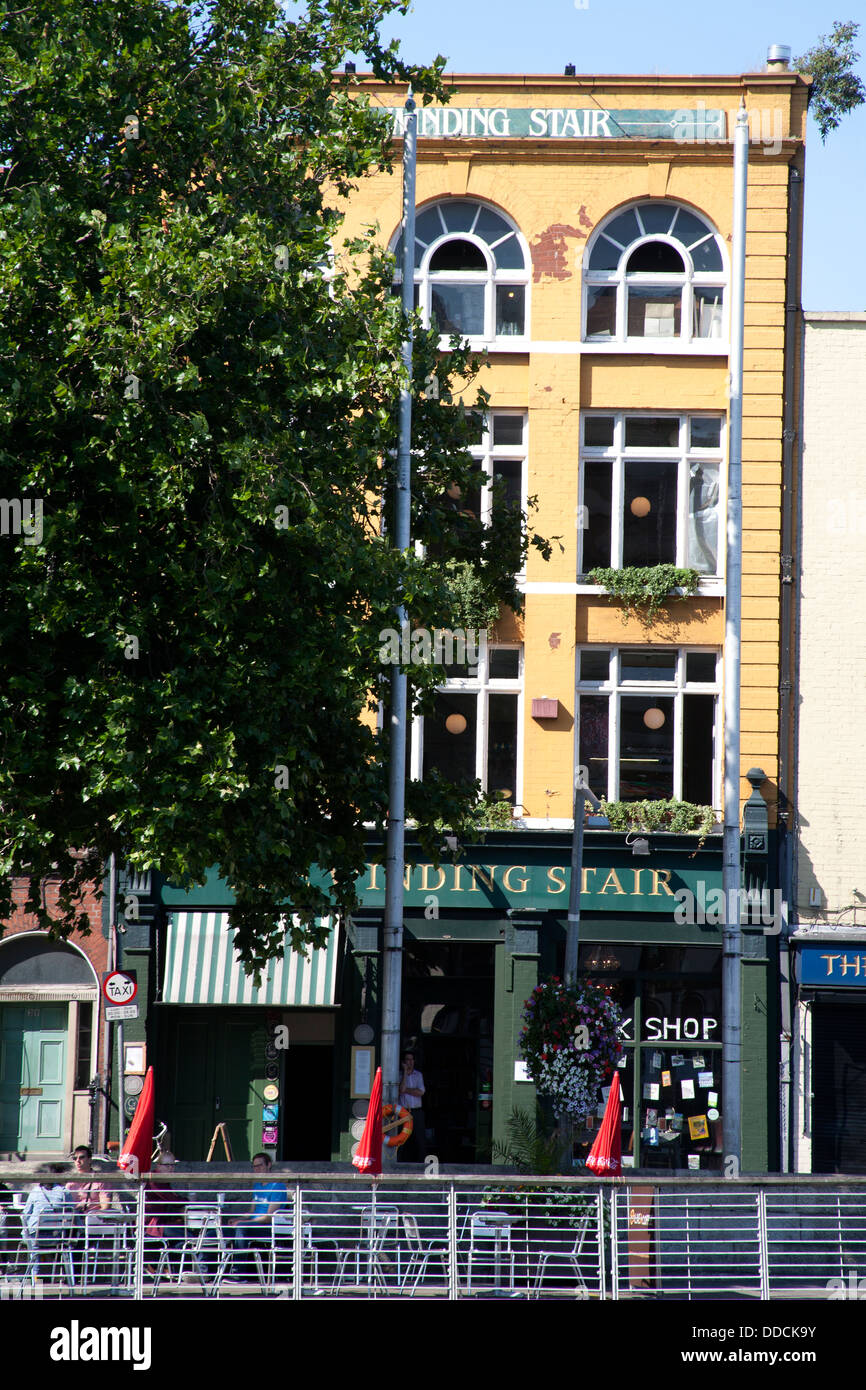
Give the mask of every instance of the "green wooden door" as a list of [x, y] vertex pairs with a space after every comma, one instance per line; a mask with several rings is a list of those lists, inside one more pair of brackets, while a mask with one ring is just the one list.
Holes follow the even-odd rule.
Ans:
[[[173, 1147], [177, 1157], [186, 1161], [204, 1161], [217, 1123], [225, 1122], [235, 1160], [248, 1160], [261, 1146], [261, 1093], [266, 1035], [264, 1018], [236, 1015], [229, 1012], [180, 1011], [168, 1032], [167, 1061], [168, 1094], [164, 1103], [159, 1097], [156, 1105], [171, 1130]], [[222, 1145], [218, 1142], [215, 1158], [224, 1159]]]
[[23, 1152], [59, 1152], [64, 1149], [64, 1116], [67, 1050], [67, 1004], [22, 1004], [2, 1006], [0, 1010], [0, 1150]]

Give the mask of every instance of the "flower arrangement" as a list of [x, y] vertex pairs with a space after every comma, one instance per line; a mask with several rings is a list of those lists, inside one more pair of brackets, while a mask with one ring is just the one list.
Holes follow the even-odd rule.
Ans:
[[520, 1045], [530, 1078], [541, 1093], [549, 1096], [558, 1115], [579, 1116], [596, 1112], [602, 1086], [610, 1080], [622, 1049], [617, 1032], [623, 1015], [610, 995], [609, 988], [587, 980], [574, 987], [566, 987], [557, 977], [536, 987], [524, 1006]]

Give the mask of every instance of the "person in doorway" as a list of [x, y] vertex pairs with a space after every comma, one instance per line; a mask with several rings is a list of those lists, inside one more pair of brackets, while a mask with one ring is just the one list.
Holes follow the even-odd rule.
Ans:
[[[271, 1224], [275, 1213], [288, 1204], [288, 1193], [284, 1184], [273, 1181], [260, 1181], [254, 1185], [251, 1204], [247, 1212], [226, 1222], [227, 1234], [234, 1242], [233, 1272], [240, 1280], [255, 1280], [256, 1275], [247, 1254], [251, 1247], [269, 1244]], [[252, 1169], [261, 1179], [266, 1179], [272, 1166], [272, 1158], [263, 1151], [253, 1156]]]
[[415, 1067], [415, 1055], [410, 1049], [403, 1054], [401, 1076], [399, 1086], [399, 1104], [409, 1111], [413, 1121], [413, 1130], [409, 1138], [398, 1152], [398, 1160], [424, 1163], [426, 1156], [426, 1133], [423, 1103], [425, 1088], [423, 1076]]

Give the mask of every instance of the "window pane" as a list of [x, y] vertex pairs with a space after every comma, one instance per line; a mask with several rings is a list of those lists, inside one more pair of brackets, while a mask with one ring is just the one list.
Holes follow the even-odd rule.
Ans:
[[685, 273], [685, 264], [679, 251], [667, 242], [647, 242], [639, 246], [629, 257], [626, 268], [628, 273], [661, 274], [677, 274], [681, 275]]
[[693, 653], [686, 654], [686, 682], [714, 682], [716, 678], [716, 657], [714, 653]]
[[92, 1002], [80, 1001], [78, 1008], [78, 1026], [76, 1044], [75, 1079], [75, 1088], [79, 1090], [87, 1089], [91, 1079], [92, 1018], [93, 1012]]
[[[594, 271], [607, 270], [616, 270], [622, 253], [622, 248], [615, 245], [603, 234], [597, 241], [591, 253], [588, 268]], [[638, 234], [635, 222], [635, 234]]]
[[494, 478], [501, 479], [505, 486], [504, 506], [509, 507], [515, 507], [519, 509], [522, 503], [522, 476], [523, 470], [522, 463], [517, 460], [502, 460], [498, 458], [494, 460], [493, 469]]
[[679, 419], [675, 417], [627, 416], [625, 424], [625, 447], [644, 447], [677, 448], [679, 439]]
[[477, 203], [464, 200], [440, 203], [441, 210], [448, 230], [454, 232], [465, 232], [471, 230], [479, 210]]
[[[673, 794], [673, 699], [669, 697], [644, 696], [621, 696], [620, 715], [620, 799], [670, 799]], [[662, 721], [658, 728], [650, 727], [660, 716]]]
[[525, 262], [523, 252], [516, 235], [512, 233], [504, 240], [491, 249], [498, 269], [506, 270], [525, 269]]
[[614, 420], [612, 416], [586, 416], [584, 422], [584, 444], [589, 447], [612, 446], [614, 431]]
[[587, 310], [586, 333], [587, 339], [606, 339], [614, 336], [616, 324], [616, 288], [612, 286], [587, 286]]
[[583, 461], [583, 483], [584, 511], [581, 515], [582, 558], [580, 571], [585, 574], [597, 567], [608, 567], [611, 563], [611, 500], [612, 476], [610, 464], [603, 462]]
[[610, 651], [606, 649], [588, 649], [582, 651], [580, 655], [580, 681], [607, 681], [609, 677]]
[[627, 332], [629, 337], [647, 337], [658, 338], [679, 337], [681, 330], [681, 292], [678, 288], [669, 290], [651, 287], [639, 288], [633, 286], [628, 289], [628, 321]]
[[497, 241], [511, 230], [505, 219], [499, 214], [487, 207], [481, 207], [474, 229], [475, 234], [489, 243]]
[[430, 272], [454, 271], [485, 272], [488, 268], [486, 258], [480, 248], [473, 243], [462, 239], [453, 239], [440, 245], [431, 258], [429, 268]]
[[723, 270], [722, 256], [714, 237], [710, 236], [707, 240], [690, 251], [693, 261], [695, 270], [699, 272], [714, 272]]
[[693, 417], [690, 421], [690, 448], [719, 448], [721, 440], [721, 420], [717, 419], [698, 417]]
[[492, 421], [492, 437], [494, 445], [522, 445], [523, 441], [524, 417], [520, 415], [511, 415], [494, 414]]
[[623, 246], [627, 246], [643, 234], [634, 211], [628, 210], [617, 217], [605, 227], [605, 235], [609, 235], [612, 239], [619, 242]]
[[431, 320], [434, 327], [442, 334], [458, 333], [479, 336], [484, 333], [484, 303], [485, 287], [479, 284], [462, 286], [456, 286], [437, 284], [431, 291]]
[[496, 287], [496, 336], [523, 336], [525, 321], [525, 287], [501, 285]]
[[579, 747], [579, 763], [586, 768], [590, 789], [598, 796], [606, 796], [608, 788], [608, 759], [609, 697], [581, 695], [579, 711], [580, 728]]
[[[691, 1042], [676, 1043], [671, 1049], [669, 1041], [667, 1047], [644, 1046], [641, 1050], [640, 1107], [637, 1130], [640, 1140], [635, 1162], [639, 1168], [671, 1171], [688, 1169], [689, 1155], [698, 1155], [700, 1171], [717, 1172], [721, 1169], [722, 1119], [707, 1120], [709, 1089], [721, 1092], [721, 1054], [719, 1050], [699, 1049]], [[668, 1012], [647, 1013], [648, 1007], [661, 1008], [661, 1002], [645, 999], [643, 1007], [649, 1031], [669, 1040], [678, 1027], [682, 1032], [688, 1020], [689, 1033], [696, 1029], [701, 1037], [704, 1014], [674, 1015]], [[708, 1080], [712, 1074], [712, 1086], [700, 1086], [700, 1077]], [[707, 1017], [718, 1020], [719, 1013]]]
[[520, 671], [520, 651], [516, 648], [495, 648], [488, 648], [489, 660], [489, 676], [490, 680], [499, 679], [518, 679]]
[[623, 566], [641, 566], [676, 562], [677, 463], [673, 460], [669, 462], [626, 461], [623, 519]]
[[[435, 700], [434, 713], [424, 718], [424, 747], [423, 770], [424, 776], [434, 769], [453, 782], [475, 781], [476, 777], [476, 732], [477, 696], [471, 694], [451, 693], [437, 693]], [[453, 732], [446, 727], [446, 720], [453, 716]], [[461, 730], [461, 717], [466, 727]]]
[[648, 235], [661, 233], [665, 234], [669, 233], [674, 217], [678, 210], [669, 204], [654, 204], [642, 203], [639, 208], [640, 218]]
[[[424, 243], [425, 248], [442, 234], [442, 225], [437, 208], [430, 208], [416, 215], [415, 231], [416, 239], [416, 264], [420, 263], [421, 255], [417, 253], [417, 242]], [[400, 252], [398, 243], [398, 266], [400, 263]]]
[[702, 805], [711, 805], [713, 800], [713, 784], [712, 777], [713, 765], [715, 697], [711, 695], [686, 694], [683, 704], [683, 799]]
[[620, 661], [621, 682], [631, 681], [652, 682], [659, 681], [674, 682], [676, 667], [676, 653], [669, 650], [626, 649], [622, 649]]
[[475, 411], [467, 411], [466, 414], [467, 423], [470, 431], [469, 442], [474, 445], [480, 445], [483, 440], [485, 425], [485, 418], [483, 413]]
[[718, 569], [719, 507], [719, 465], [715, 463], [701, 463], [693, 462], [690, 466], [689, 488], [688, 555], [687, 564], [703, 573], [716, 574]]
[[722, 337], [723, 292], [721, 288], [701, 288], [695, 287], [693, 291], [693, 323], [692, 332], [694, 337], [718, 339]]
[[688, 247], [690, 247], [707, 236], [708, 228], [699, 218], [692, 213], [680, 209], [677, 214], [671, 234]]
[[[492, 694], [488, 698], [487, 790], [489, 794], [510, 800], [513, 804], [516, 794], [517, 717], [518, 695]], [[508, 792], [507, 798], [501, 795]]]

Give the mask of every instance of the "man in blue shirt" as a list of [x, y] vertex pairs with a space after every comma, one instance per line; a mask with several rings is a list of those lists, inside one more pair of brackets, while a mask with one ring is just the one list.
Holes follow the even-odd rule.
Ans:
[[[235, 1228], [227, 1232], [229, 1238], [233, 1235], [235, 1254], [233, 1264], [235, 1276], [241, 1279], [256, 1279], [250, 1260], [243, 1258], [252, 1245], [269, 1244], [270, 1227], [275, 1213], [288, 1204], [288, 1193], [285, 1185], [276, 1181], [255, 1183], [249, 1212], [228, 1222], [226, 1226]], [[254, 1173], [266, 1177], [272, 1165], [272, 1159], [264, 1152], [253, 1155], [252, 1166]]]

